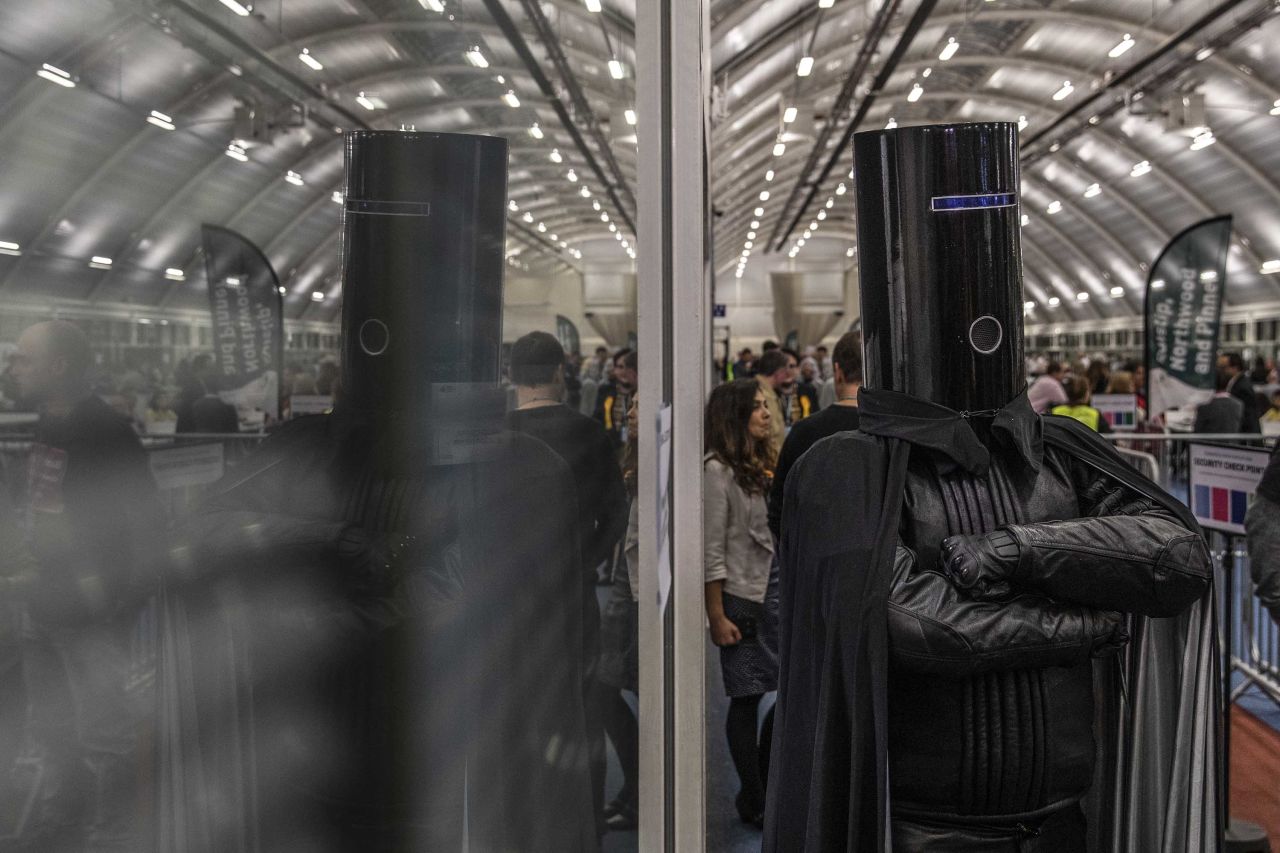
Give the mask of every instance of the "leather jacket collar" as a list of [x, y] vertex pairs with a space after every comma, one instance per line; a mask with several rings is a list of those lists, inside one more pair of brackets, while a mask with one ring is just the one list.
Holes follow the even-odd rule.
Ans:
[[1025, 391], [997, 412], [958, 412], [927, 400], [892, 391], [863, 388], [859, 391], [860, 430], [868, 434], [898, 439], [935, 451], [953, 464], [974, 475], [985, 475], [990, 465], [990, 451], [974, 432], [969, 420], [975, 416], [993, 416], [991, 432], [1002, 445], [1012, 448], [1032, 471], [1039, 472], [1043, 451], [1041, 418], [1031, 408]]

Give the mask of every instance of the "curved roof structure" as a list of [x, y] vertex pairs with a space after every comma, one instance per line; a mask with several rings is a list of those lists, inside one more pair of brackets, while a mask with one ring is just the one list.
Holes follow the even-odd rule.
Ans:
[[[0, 9], [0, 299], [62, 300], [178, 307], [204, 305], [198, 226], [205, 221], [238, 230], [263, 247], [285, 285], [288, 317], [327, 320], [337, 313], [343, 130], [361, 128], [440, 130], [503, 135], [511, 140], [509, 257], [532, 275], [577, 267], [585, 245], [632, 257], [635, 214], [634, 0], [147, 0], [44, 0]], [[850, 132], [899, 124], [979, 120], [1019, 121], [1023, 128], [1024, 261], [1032, 317], [1065, 321], [1135, 316], [1148, 265], [1172, 234], [1213, 213], [1235, 214], [1228, 301], [1237, 305], [1280, 301], [1280, 115], [1280, 29], [1271, 0], [712, 0], [712, 189], [716, 268], [723, 277], [768, 255], [801, 256], [807, 231], [853, 243]]]

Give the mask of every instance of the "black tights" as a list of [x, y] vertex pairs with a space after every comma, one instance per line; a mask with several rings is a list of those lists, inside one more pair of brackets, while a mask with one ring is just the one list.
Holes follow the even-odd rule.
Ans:
[[757, 714], [761, 695], [732, 698], [726, 721], [726, 730], [730, 753], [741, 782], [741, 788], [738, 798], [739, 811], [745, 816], [763, 813], [765, 802], [765, 787], [768, 777], [774, 715], [774, 709], [770, 707], [757, 738]]
[[618, 689], [602, 687], [600, 701], [600, 710], [605, 731], [617, 752], [623, 776], [623, 785], [615, 799], [634, 808], [638, 806], [638, 721], [629, 704]]

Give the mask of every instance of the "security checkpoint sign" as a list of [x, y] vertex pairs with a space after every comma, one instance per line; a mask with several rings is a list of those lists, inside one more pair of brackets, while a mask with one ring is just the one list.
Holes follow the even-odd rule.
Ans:
[[163, 448], [149, 451], [149, 464], [158, 488], [162, 490], [203, 485], [218, 481], [224, 473], [224, 456], [222, 443], [207, 443]]
[[1102, 416], [1114, 431], [1132, 431], [1136, 429], [1137, 423], [1137, 398], [1135, 394], [1099, 394], [1091, 397], [1091, 405], [1099, 411]]
[[1241, 536], [1245, 533], [1244, 519], [1270, 458], [1270, 450], [1225, 447], [1192, 443], [1189, 448], [1190, 460], [1190, 477], [1189, 492], [1193, 514], [1203, 527]]

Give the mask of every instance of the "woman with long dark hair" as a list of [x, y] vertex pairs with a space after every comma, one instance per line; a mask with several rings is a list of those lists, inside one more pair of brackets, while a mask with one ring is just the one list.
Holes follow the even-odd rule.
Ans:
[[735, 802], [741, 820], [761, 827], [767, 774], [768, 726], [758, 738], [756, 722], [760, 698], [776, 688], [778, 674], [776, 609], [766, 605], [773, 554], [773, 539], [768, 527], [766, 499], [774, 463], [770, 440], [770, 414], [758, 382], [738, 379], [714, 388], [706, 407], [704, 473], [704, 541], [705, 599], [712, 640], [720, 649], [722, 676], [730, 705], [726, 727], [730, 752], [742, 785]]

